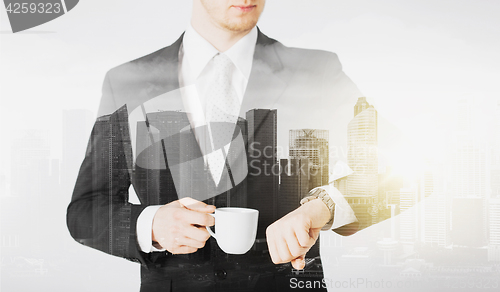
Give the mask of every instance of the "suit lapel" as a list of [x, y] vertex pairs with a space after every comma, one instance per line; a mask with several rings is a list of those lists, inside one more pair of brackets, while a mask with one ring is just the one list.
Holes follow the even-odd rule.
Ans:
[[[268, 37], [258, 30], [258, 36], [253, 61], [252, 68], [247, 87], [244, 95], [240, 112], [240, 117], [245, 117], [245, 113], [249, 110], [255, 108], [273, 108], [285, 89], [287, 85], [284, 74], [283, 65], [276, 51], [276, 47], [279, 43], [275, 40]], [[179, 51], [182, 44], [183, 34], [173, 45], [163, 49], [157, 54], [153, 53], [149, 61], [153, 77], [147, 87], [148, 95], [151, 99], [164, 95], [168, 95], [169, 110], [184, 110], [181, 93], [179, 89]], [[130, 111], [141, 104], [134, 104], [128, 108]]]
[[[140, 106], [146, 104], [152, 100], [162, 96], [168, 96], [169, 102], [174, 106], [179, 105], [181, 100], [180, 94], [175, 94], [179, 88], [178, 70], [179, 62], [179, 50], [182, 43], [183, 34], [181, 37], [173, 44], [149, 55], [129, 63], [120, 77], [125, 81], [121, 95], [126, 96], [127, 109], [130, 113]], [[134, 73], [125, 73], [129, 71]]]
[[269, 38], [259, 30], [250, 77], [241, 107], [240, 116], [245, 117], [245, 113], [249, 110], [255, 108], [273, 108], [276, 102], [283, 92], [287, 85], [281, 76], [283, 72], [283, 66], [275, 48], [278, 43], [274, 40]]
[[[275, 47], [278, 43], [274, 40], [267, 37], [259, 31], [249, 81], [243, 98], [240, 116], [244, 117], [247, 111], [254, 108], [273, 108], [276, 102], [282, 94], [288, 84], [284, 80], [282, 64]], [[183, 34], [175, 43], [151, 55], [142, 66], [151, 68], [144, 73], [150, 76], [145, 85], [143, 94], [149, 97], [136, 104], [129, 104], [129, 111], [143, 104], [155, 104], [155, 99], [157, 98], [167, 105], [169, 110], [185, 110], [182, 99], [179, 82], [179, 50], [182, 44]], [[192, 183], [195, 179], [199, 179], [199, 185], [212, 189], [217, 188], [217, 193], [231, 188], [226, 166], [221, 184], [216, 188], [211, 176], [198, 172], [204, 166], [193, 160], [189, 173], [196, 176], [186, 181], [191, 188], [197, 185]], [[177, 156], [181, 153], [173, 153], [169, 151], [167, 167], [171, 168], [182, 163]], [[183, 133], [193, 136], [188, 139], [195, 154], [200, 152], [192, 129]], [[179, 174], [176, 185], [178, 195], [183, 196], [182, 193], [197, 193], [196, 189], [184, 192], [183, 187], [179, 188], [183, 179], [179, 175], [183, 172], [178, 169]], [[247, 170], [236, 161], [227, 161], [230, 165]], [[236, 154], [241, 158], [241, 149], [234, 151], [235, 144], [229, 152]], [[157, 107], [149, 109], [154, 111]], [[174, 180], [176, 175], [172, 173]]]

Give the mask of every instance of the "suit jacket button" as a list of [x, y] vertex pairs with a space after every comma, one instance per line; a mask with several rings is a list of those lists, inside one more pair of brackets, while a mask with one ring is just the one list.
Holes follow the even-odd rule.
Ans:
[[219, 270], [217, 270], [215, 271], [215, 275], [219, 280], [223, 280], [226, 279], [227, 275], [227, 272], [223, 269]]

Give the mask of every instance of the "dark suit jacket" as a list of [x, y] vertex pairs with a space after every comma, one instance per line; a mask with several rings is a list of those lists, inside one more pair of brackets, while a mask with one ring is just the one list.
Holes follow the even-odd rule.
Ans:
[[[143, 253], [138, 246], [136, 235], [136, 222], [141, 211], [149, 205], [164, 204], [176, 200], [178, 196], [169, 167], [170, 159], [162, 168], [133, 167], [132, 144], [137, 142], [130, 135], [128, 119], [131, 112], [158, 96], [164, 96], [171, 110], [182, 112], [183, 106], [179, 91], [178, 70], [178, 55], [183, 36], [173, 44], [153, 53], [110, 70], [105, 77], [99, 115], [92, 132], [86, 155], [81, 167], [67, 215], [67, 222], [71, 235], [79, 242], [113, 255], [122, 257], [142, 264], [142, 290], [147, 291], [149, 287], [172, 287], [176, 290], [187, 289], [222, 287], [219, 280], [233, 277], [231, 288], [255, 290], [262, 284], [269, 288], [268, 280], [280, 272], [280, 268], [272, 264], [266, 250], [257, 249], [242, 256], [229, 256], [222, 253], [211, 238], [205, 247], [191, 255], [174, 255], [162, 253]], [[325, 51], [289, 48], [259, 32], [250, 78], [243, 101], [240, 116], [244, 117], [246, 112], [252, 109], [277, 109], [278, 146], [286, 147], [289, 129], [328, 129], [333, 140], [339, 128], [347, 128], [347, 117], [352, 117], [352, 107], [361, 95], [356, 87], [344, 73], [336, 55]], [[242, 205], [259, 208], [268, 203], [252, 201], [252, 194], [259, 194], [267, 189], [245, 179], [232, 188], [230, 196], [237, 202], [242, 195], [248, 195], [248, 202], [240, 201]], [[128, 203], [128, 189], [132, 183], [141, 203], [137, 205]], [[356, 224], [333, 231], [343, 234], [353, 234], [358, 228]], [[261, 218], [259, 224], [263, 229], [272, 222], [271, 218]], [[177, 151], [180, 145], [175, 143], [162, 149]], [[242, 190], [247, 188], [248, 184], [252, 185], [247, 194]], [[218, 206], [224, 204], [215, 200]], [[347, 108], [350, 114], [344, 113]]]

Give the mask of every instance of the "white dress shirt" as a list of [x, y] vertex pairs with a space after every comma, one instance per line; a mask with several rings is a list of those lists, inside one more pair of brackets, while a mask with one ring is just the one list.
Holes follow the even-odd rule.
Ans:
[[[183, 37], [183, 41], [179, 53], [179, 83], [184, 105], [186, 109], [192, 129], [203, 126], [207, 123], [205, 115], [206, 103], [205, 93], [207, 92], [210, 74], [213, 69], [213, 57], [220, 52], [199, 34], [189, 25]], [[241, 103], [249, 80], [257, 38], [257, 28], [255, 27], [229, 49], [223, 53], [232, 61], [237, 70], [233, 70], [231, 82]], [[156, 248], [152, 245], [152, 222], [157, 211], [161, 205], [146, 207], [139, 216], [137, 222], [137, 237], [140, 248], [143, 252], [164, 251]], [[336, 204], [333, 227], [337, 228], [356, 221], [354, 213], [340, 192], [332, 186], [323, 187], [330, 195], [332, 199]], [[194, 129], [194, 135], [198, 141], [203, 138]]]
[[[195, 31], [193, 27], [189, 25], [183, 37], [182, 45], [179, 52], [179, 83], [186, 112], [191, 113], [188, 115], [192, 130], [204, 126], [207, 122], [205, 116], [206, 102], [205, 94], [207, 91], [213, 66], [212, 58], [220, 52]], [[242, 38], [229, 49], [223, 53], [232, 61], [236, 68], [231, 77], [231, 82], [236, 92], [238, 99], [242, 101], [248, 82], [251, 70], [257, 37], [257, 29], [255, 26], [249, 33]], [[139, 216], [137, 222], [137, 233], [139, 246], [143, 252], [161, 251], [152, 246], [152, 224], [154, 216], [161, 206], [147, 206]], [[194, 134], [197, 140], [203, 139], [202, 133], [198, 133], [194, 130]]]
[[[205, 162], [211, 157], [217, 156], [219, 161], [226, 161], [222, 149], [217, 149], [213, 151], [212, 146], [201, 142], [211, 140], [211, 137], [206, 137], [203, 135], [211, 135], [211, 130], [207, 115], [207, 105], [208, 93], [215, 67], [213, 58], [218, 54], [224, 54], [234, 65], [229, 83], [232, 87], [241, 106], [250, 75], [257, 37], [257, 28], [255, 27], [246, 35], [225, 52], [221, 53], [202, 37], [190, 26], [189, 26], [185, 33], [179, 56], [179, 83], [183, 101], [194, 135], [198, 142]], [[215, 185], [219, 183], [221, 172], [214, 176]], [[227, 154], [230, 146], [230, 142], [224, 147]], [[198, 131], [195, 129], [205, 129], [206, 127], [209, 131]], [[239, 112], [240, 108], [236, 110]]]

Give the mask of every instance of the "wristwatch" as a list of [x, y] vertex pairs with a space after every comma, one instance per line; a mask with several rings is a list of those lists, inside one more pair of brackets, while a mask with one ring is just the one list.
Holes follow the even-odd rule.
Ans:
[[316, 188], [312, 190], [311, 190], [308, 196], [303, 198], [300, 202], [301, 206], [302, 205], [312, 200], [317, 199], [321, 199], [325, 204], [328, 208], [330, 212], [330, 219], [322, 228], [322, 230], [329, 230], [333, 224], [334, 218], [335, 204], [329, 195], [324, 189], [320, 188]]

